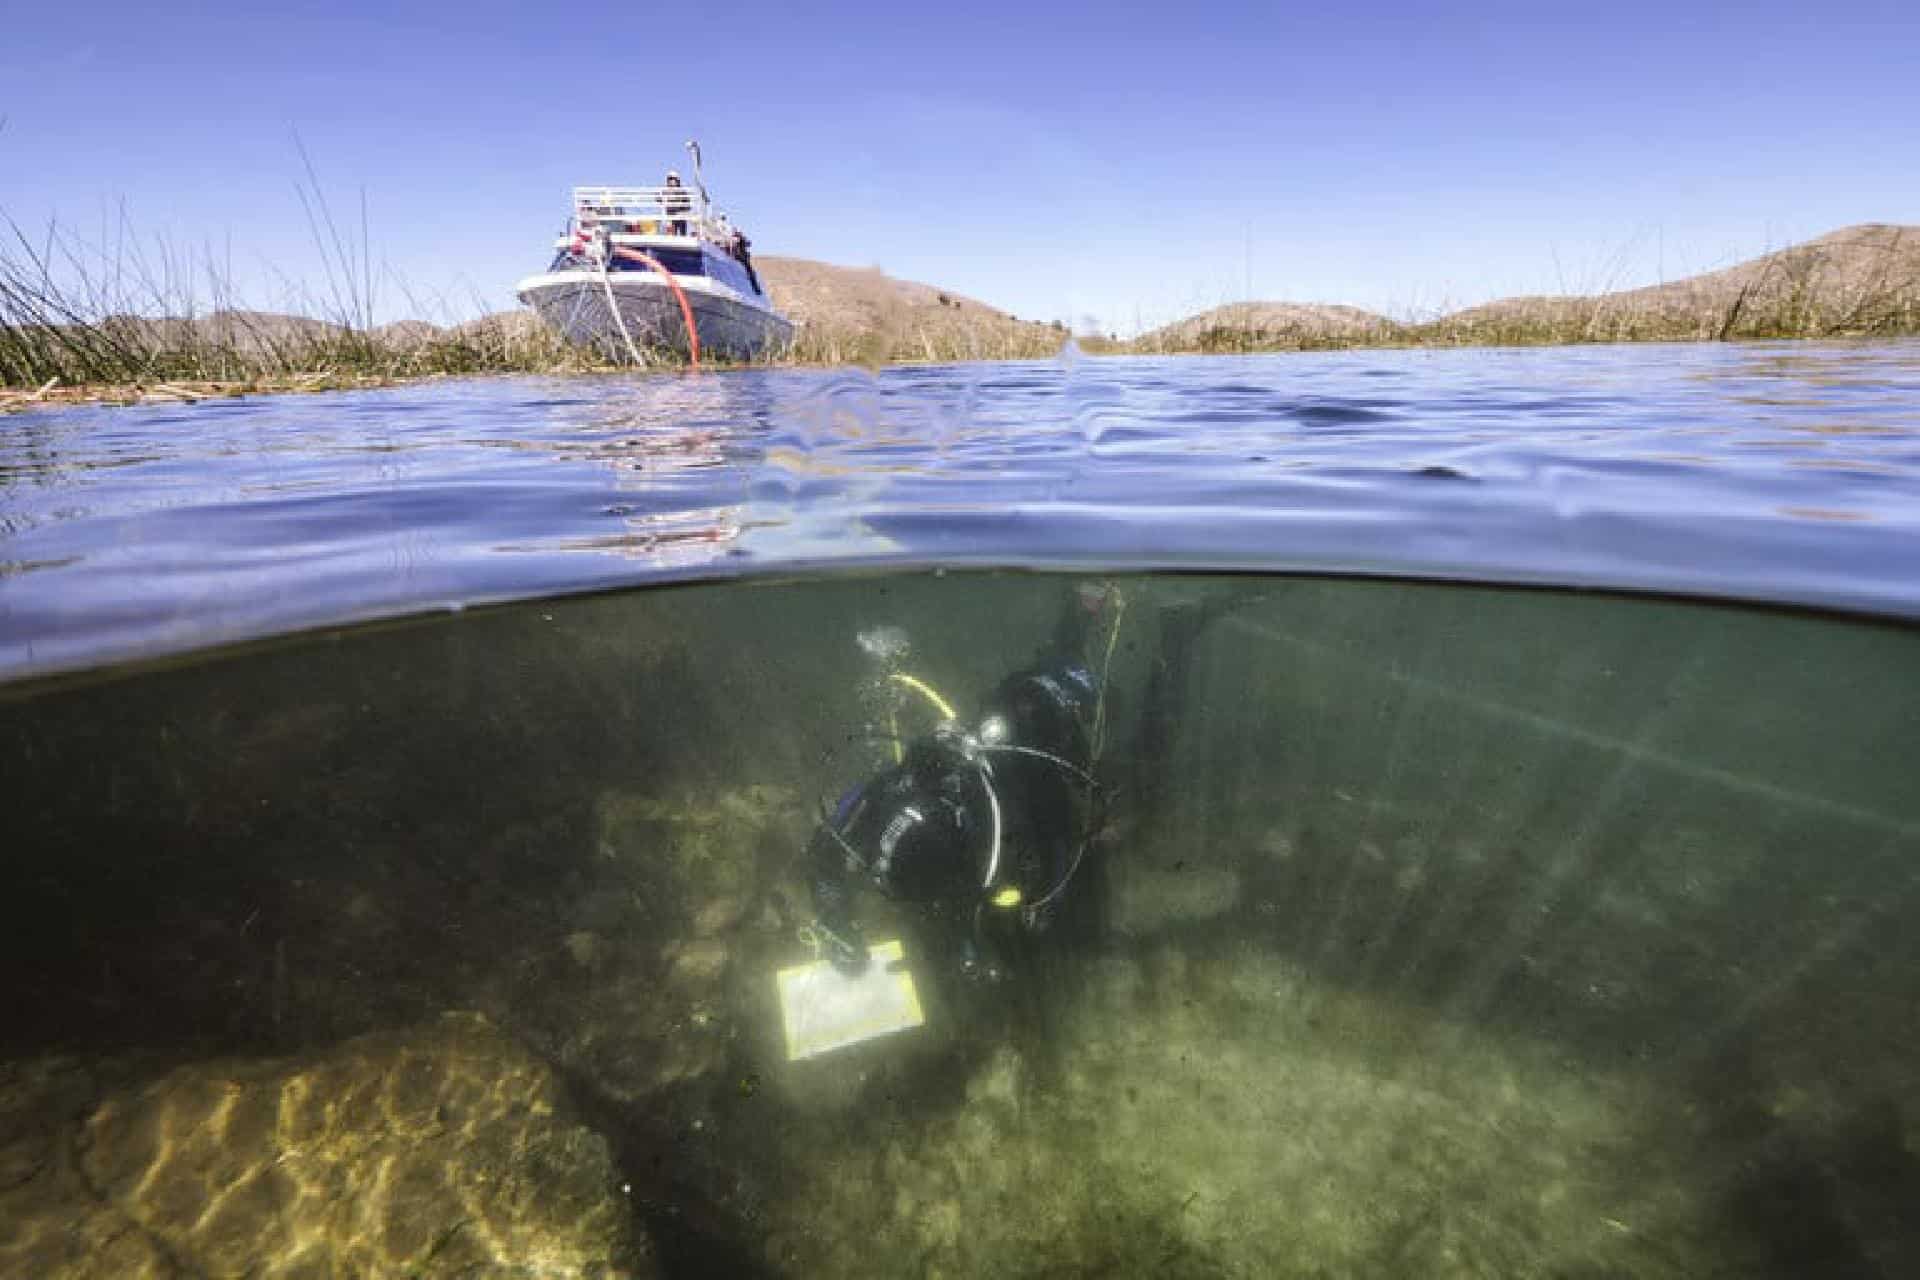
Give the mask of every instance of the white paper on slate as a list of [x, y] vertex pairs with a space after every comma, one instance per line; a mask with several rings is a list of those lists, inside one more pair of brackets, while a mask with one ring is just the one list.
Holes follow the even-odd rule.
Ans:
[[780, 970], [777, 975], [789, 1061], [808, 1058], [882, 1035], [923, 1025], [924, 1017], [911, 974], [897, 964], [903, 959], [903, 946], [897, 938], [869, 947], [869, 964], [860, 975], [846, 976], [825, 959]]

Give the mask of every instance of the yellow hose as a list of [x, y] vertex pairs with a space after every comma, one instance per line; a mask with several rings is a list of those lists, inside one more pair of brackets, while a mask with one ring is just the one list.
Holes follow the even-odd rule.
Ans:
[[954, 709], [941, 695], [920, 679], [904, 673], [895, 672], [890, 674], [890, 679], [922, 694], [937, 708], [945, 720], [957, 720], [958, 716]]

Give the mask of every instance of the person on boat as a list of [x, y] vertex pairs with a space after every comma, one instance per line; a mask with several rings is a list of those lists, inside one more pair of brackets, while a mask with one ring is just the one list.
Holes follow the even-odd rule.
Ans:
[[1117, 620], [1118, 591], [1089, 586], [1073, 593], [1052, 636], [1033, 662], [998, 683], [971, 727], [949, 717], [931, 733], [904, 747], [896, 764], [848, 790], [817, 828], [806, 849], [817, 933], [826, 957], [843, 972], [857, 975], [869, 964], [868, 949], [853, 908], [863, 885], [907, 906], [922, 927], [921, 947], [965, 979], [997, 981], [1011, 974], [1015, 952], [1051, 927], [1072, 902], [1091, 903], [1103, 799], [1091, 757], [1090, 730], [1101, 712], [1099, 681], [1088, 664], [1088, 645], [1103, 636], [1102, 618]]
[[745, 269], [756, 293], [764, 292], [761, 286], [752, 263], [750, 249], [751, 241], [740, 229], [732, 228], [728, 240], [728, 250]]
[[689, 223], [686, 216], [691, 208], [691, 202], [682, 185], [681, 178], [677, 171], [669, 170], [665, 178], [666, 193], [663, 199], [663, 210], [667, 216], [672, 234], [683, 236], [688, 234]]

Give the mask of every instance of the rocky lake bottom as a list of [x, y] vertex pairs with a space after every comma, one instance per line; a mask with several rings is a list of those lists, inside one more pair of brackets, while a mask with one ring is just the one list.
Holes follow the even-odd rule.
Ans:
[[866, 687], [846, 620], [952, 602], [978, 626], [921, 629], [914, 669], [961, 701], [1030, 649], [1061, 599], [1057, 580], [926, 578], [609, 597], [307, 637], [210, 659], [58, 684], [10, 702], [2, 801], [23, 820], [0, 943], [14, 998], [0, 1045], [0, 1274], [43, 1277], [646, 1276], [1906, 1275], [1920, 1259], [1904, 1210], [1920, 1187], [1913, 931], [1915, 815], [1902, 772], [1919, 718], [1888, 674], [1911, 660], [1908, 630], [1663, 603], [1387, 584], [1127, 584], [1128, 621], [1110, 645], [1118, 743], [1134, 741], [1166, 650], [1153, 637], [1206, 598], [1231, 604], [1194, 650], [1184, 725], [1148, 768], [1116, 747], [1111, 769], [1129, 788], [1079, 887], [1100, 927], [1044, 943], [1003, 984], [966, 984], [922, 951], [912, 916], [869, 903], [869, 938], [901, 937], [927, 1001], [926, 1026], [788, 1062], [773, 975], [808, 958], [809, 890], [796, 856], [860, 750]]

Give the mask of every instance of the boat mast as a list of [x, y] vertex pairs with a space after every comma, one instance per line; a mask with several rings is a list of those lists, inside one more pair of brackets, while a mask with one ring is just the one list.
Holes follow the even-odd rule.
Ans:
[[688, 140], [685, 145], [686, 149], [690, 154], [696, 187], [699, 192], [703, 207], [710, 202], [705, 188], [701, 164], [702, 159], [698, 140]]

